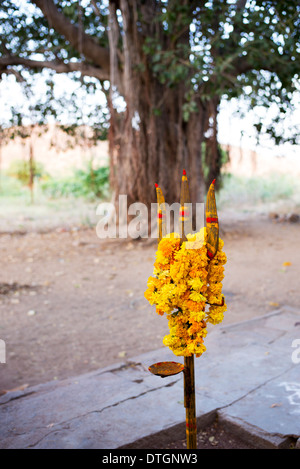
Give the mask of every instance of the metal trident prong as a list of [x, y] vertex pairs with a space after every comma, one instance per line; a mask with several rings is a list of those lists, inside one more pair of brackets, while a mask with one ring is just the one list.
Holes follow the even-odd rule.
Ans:
[[218, 249], [219, 237], [219, 227], [217, 209], [216, 205], [215, 192], [215, 178], [210, 186], [207, 194], [206, 207], [206, 222], [207, 242], [209, 246], [208, 251], [208, 256], [210, 260], [214, 258], [216, 254]]
[[162, 191], [159, 187], [158, 184], [155, 184], [156, 190], [158, 208], [157, 210], [158, 224], [157, 222], [158, 228], [158, 244], [162, 238], [166, 236], [166, 213], [165, 200]]

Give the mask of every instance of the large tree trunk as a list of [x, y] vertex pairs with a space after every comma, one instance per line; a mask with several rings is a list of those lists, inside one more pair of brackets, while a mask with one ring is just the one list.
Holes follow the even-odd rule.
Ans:
[[[111, 175], [116, 205], [120, 194], [127, 194], [129, 204], [139, 201], [149, 205], [156, 202], [155, 183], [159, 184], [164, 194], [167, 203], [171, 204], [180, 200], [180, 185], [182, 170], [186, 169], [188, 175], [192, 202], [203, 202], [207, 183], [218, 177], [220, 169], [219, 156], [216, 137], [218, 100], [205, 101], [197, 97], [197, 112], [191, 113], [188, 123], [184, 121], [182, 109], [186, 88], [184, 83], [180, 83], [173, 87], [162, 86], [152, 71], [142, 47], [145, 37], [159, 35], [160, 42], [164, 43], [163, 31], [158, 23], [153, 21], [158, 2], [147, 1], [139, 5], [139, 11], [143, 16], [143, 24], [137, 16], [137, 0], [127, 1], [121, 0], [119, 6], [121, 10], [123, 23], [123, 35], [119, 37], [115, 5], [110, 1], [110, 30], [111, 96], [109, 101], [111, 114], [110, 139]], [[113, 96], [114, 91], [118, 89], [126, 101], [126, 110], [122, 114], [115, 109]], [[123, 43], [122, 73], [119, 68], [116, 45], [121, 38]], [[203, 168], [205, 163], [209, 170], [205, 178]]]

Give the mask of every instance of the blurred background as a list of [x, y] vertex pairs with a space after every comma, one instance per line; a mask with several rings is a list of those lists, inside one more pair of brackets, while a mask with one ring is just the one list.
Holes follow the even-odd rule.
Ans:
[[96, 234], [97, 206], [104, 201], [113, 202], [118, 212], [118, 195], [128, 195], [128, 204], [139, 201], [149, 205], [156, 202], [154, 183], [160, 183], [168, 203], [179, 202], [181, 168], [186, 168], [193, 202], [204, 202], [207, 188], [213, 178], [217, 178], [217, 197], [221, 234], [228, 259], [223, 286], [228, 308], [223, 323], [228, 324], [263, 315], [285, 305], [299, 307], [300, 158], [299, 153], [300, 96], [299, 91], [299, 6], [294, 2], [250, 1], [110, 1], [2, 0], [0, 8], [0, 105], [0, 338], [6, 342], [6, 364], [0, 366], [0, 392], [77, 375], [162, 347], [162, 339], [168, 332], [167, 319], [156, 314], [144, 297], [148, 277], [152, 274], [157, 241], [150, 239], [99, 239]]

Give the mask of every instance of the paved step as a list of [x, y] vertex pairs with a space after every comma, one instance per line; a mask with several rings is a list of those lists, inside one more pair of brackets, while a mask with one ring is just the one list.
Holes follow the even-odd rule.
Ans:
[[[151, 448], [157, 441], [167, 443], [185, 437], [185, 411], [183, 403], [183, 373], [166, 379], [152, 375], [147, 368], [157, 361], [174, 360], [174, 355], [166, 347], [114, 365], [76, 377], [35, 386], [22, 391], [8, 393], [0, 397], [0, 448], [80, 449]], [[300, 362], [300, 315], [300, 310], [285, 307], [259, 318], [227, 326], [214, 326], [207, 335], [205, 342], [207, 350], [200, 358], [195, 359], [196, 409], [198, 426], [204, 427], [216, 417], [233, 432], [237, 432], [259, 447], [272, 448], [288, 447], [300, 438]], [[292, 345], [298, 338], [299, 344], [295, 349]]]

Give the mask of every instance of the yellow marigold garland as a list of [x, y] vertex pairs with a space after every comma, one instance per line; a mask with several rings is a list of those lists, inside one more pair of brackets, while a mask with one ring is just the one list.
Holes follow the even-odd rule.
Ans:
[[[168, 320], [170, 333], [164, 337], [163, 343], [171, 349], [176, 356], [190, 356], [194, 354], [198, 357], [205, 351], [204, 340], [207, 333], [207, 322], [217, 324], [222, 321], [227, 308], [222, 293], [222, 281], [224, 277], [224, 265], [226, 261], [226, 255], [222, 250], [224, 242], [219, 238], [218, 251], [213, 259], [209, 260], [207, 253], [209, 246], [206, 241], [206, 228], [202, 228], [199, 233], [187, 236], [187, 240], [181, 244], [179, 235], [174, 233], [162, 238], [158, 246], [154, 268], [154, 277], [149, 277], [145, 294], [146, 299], [152, 304], [156, 304], [156, 312], [161, 315], [166, 313]], [[207, 302], [209, 306], [208, 311], [204, 310]]]

